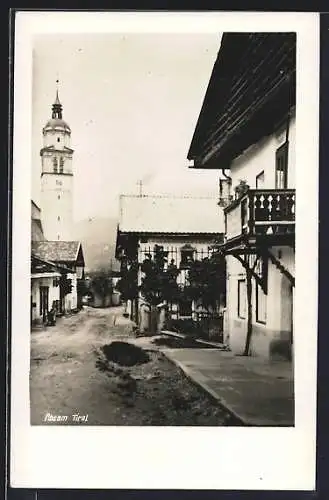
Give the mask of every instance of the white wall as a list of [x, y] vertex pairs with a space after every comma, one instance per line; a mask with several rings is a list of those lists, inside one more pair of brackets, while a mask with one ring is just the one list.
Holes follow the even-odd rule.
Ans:
[[[246, 151], [233, 161], [231, 165], [232, 189], [238, 184], [240, 180], [246, 180], [247, 184], [252, 188], [256, 188], [256, 176], [264, 170], [264, 189], [275, 189], [275, 170], [276, 150], [285, 142], [286, 136], [286, 130], [284, 126], [276, 133], [260, 141], [246, 150]], [[288, 175], [287, 182], [288, 188], [295, 188], [295, 140], [296, 130], [295, 115], [290, 120], [289, 135], [288, 166]]]
[[50, 241], [58, 240], [65, 241], [69, 241], [73, 239], [72, 230], [73, 232], [73, 176], [69, 175], [53, 174], [46, 173], [42, 175], [41, 182], [42, 223], [46, 239]]
[[[41, 184], [41, 206], [42, 222], [46, 239], [51, 241], [56, 240], [72, 240], [73, 222], [73, 185], [72, 154], [65, 151], [64, 146], [70, 147], [70, 138], [69, 134], [60, 129], [58, 130], [48, 129], [44, 134], [44, 147], [54, 146], [55, 152], [43, 151], [41, 158], [42, 167]], [[60, 159], [64, 158], [63, 174], [54, 172], [53, 158], [57, 158], [58, 164], [57, 168], [59, 172], [60, 164]]]
[[45, 127], [43, 130], [43, 146], [46, 147], [54, 146], [57, 149], [63, 149], [63, 147], [70, 147], [71, 134], [61, 126], [56, 126], [55, 128], [51, 127]]
[[32, 302], [36, 304], [36, 306], [32, 308], [32, 321], [38, 320], [42, 320], [42, 316], [40, 316], [40, 292], [39, 290], [40, 286], [45, 286], [49, 287], [49, 300], [48, 298], [49, 310], [50, 310], [54, 301], [58, 301], [60, 297], [59, 290], [59, 286], [54, 287], [53, 283], [56, 278], [58, 279], [58, 274], [54, 273], [53, 277], [41, 278], [33, 278], [32, 276], [31, 283], [31, 294]]
[[66, 312], [77, 309], [77, 281], [76, 274], [74, 273], [68, 273], [67, 276], [68, 279], [71, 279], [72, 283], [72, 292], [66, 295], [65, 298], [65, 308]]
[[[256, 313], [256, 281], [252, 279], [252, 319], [253, 331], [251, 349], [251, 354], [269, 357], [276, 344], [285, 351], [289, 346], [279, 346], [289, 342], [292, 310], [292, 297], [290, 293], [290, 281], [269, 261], [268, 266], [268, 291], [266, 301], [266, 324], [257, 322]], [[245, 270], [239, 261], [232, 256], [227, 256], [227, 306], [224, 323], [224, 337], [229, 344], [232, 351], [239, 354], [243, 352], [245, 345], [247, 329], [247, 314], [244, 320], [238, 317], [238, 280], [246, 278]], [[289, 247], [278, 247], [270, 250], [280, 261], [289, 272], [294, 276], [294, 250]]]

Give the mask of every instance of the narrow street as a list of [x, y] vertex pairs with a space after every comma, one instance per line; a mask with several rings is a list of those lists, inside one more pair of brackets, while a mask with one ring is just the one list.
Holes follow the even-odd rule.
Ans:
[[31, 361], [30, 380], [31, 402], [31, 424], [82, 425], [225, 425], [226, 415], [221, 408], [199, 389], [190, 382], [161, 352], [161, 340], [145, 337], [136, 337], [132, 323], [123, 316], [123, 308], [96, 309], [87, 307], [79, 313], [66, 318], [60, 318], [55, 326], [33, 330], [31, 334]]

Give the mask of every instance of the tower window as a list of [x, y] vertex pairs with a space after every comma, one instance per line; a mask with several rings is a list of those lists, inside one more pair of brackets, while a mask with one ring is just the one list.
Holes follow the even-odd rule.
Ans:
[[58, 215], [57, 220], [60, 221], [60, 216], [59, 217]]
[[53, 158], [53, 169], [56, 174], [58, 170], [58, 162], [57, 158]]
[[60, 158], [60, 173], [63, 173], [64, 163], [64, 158]]
[[60, 195], [58, 195], [58, 201], [60, 199]]
[[57, 142], [60, 142], [60, 137], [58, 137], [57, 140]]

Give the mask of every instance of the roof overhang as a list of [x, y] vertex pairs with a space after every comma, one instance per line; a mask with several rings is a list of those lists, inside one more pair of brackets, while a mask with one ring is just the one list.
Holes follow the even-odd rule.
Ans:
[[[208, 169], [226, 169], [230, 167], [231, 162], [251, 145], [273, 132], [282, 121], [289, 118], [291, 111], [295, 104], [295, 73], [296, 33], [227, 33], [223, 35], [221, 48], [215, 63], [187, 157], [194, 164], [189, 168]], [[246, 72], [241, 71], [244, 65]]]

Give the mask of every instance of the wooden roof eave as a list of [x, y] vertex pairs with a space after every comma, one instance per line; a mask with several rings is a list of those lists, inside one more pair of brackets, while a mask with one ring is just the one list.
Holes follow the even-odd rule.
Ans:
[[[247, 65], [243, 60], [248, 60], [248, 47], [244, 50], [240, 44], [234, 57], [230, 57], [233, 45], [229, 46], [228, 41], [236, 38], [236, 34], [226, 34], [224, 45], [220, 51], [211, 76], [214, 81], [209, 83], [205, 98], [195, 130], [187, 158], [194, 161], [192, 168], [227, 168], [227, 165], [219, 165], [209, 161], [210, 157], [205, 160], [205, 145], [208, 141], [208, 150], [212, 149], [219, 143], [221, 138], [232, 125], [233, 115], [236, 114], [235, 121], [241, 121], [239, 115], [239, 106], [244, 110], [243, 102], [237, 107], [239, 99], [244, 98], [241, 87], [245, 88], [246, 96], [250, 96], [255, 91], [254, 80], [258, 80], [258, 95], [265, 88], [262, 73], [266, 76], [268, 82], [273, 82], [269, 75], [273, 74], [279, 81], [282, 67], [285, 71], [295, 70], [295, 33], [282, 33], [280, 38], [275, 34], [246, 34], [252, 42], [244, 44], [258, 51], [258, 56], [251, 56], [255, 66], [260, 71], [252, 72], [249, 68], [244, 78], [237, 79], [239, 74], [235, 75], [232, 71], [230, 83], [231, 89], [227, 96], [227, 100], [233, 99], [234, 114], [232, 107], [217, 97], [222, 89], [222, 81], [225, 74], [229, 75], [230, 67], [224, 59], [231, 59], [233, 65], [237, 66], [238, 54], [245, 53], [241, 66]], [[217, 109], [217, 117], [215, 121], [219, 122], [216, 131], [216, 126], [212, 125], [214, 122], [213, 117], [215, 113], [213, 109]], [[227, 54], [222, 53], [224, 46], [228, 46]], [[235, 92], [241, 92], [238, 100]], [[222, 127], [221, 136], [217, 134]], [[223, 162], [223, 154], [221, 154], [221, 162]], [[241, 74], [241, 69], [237, 72]]]
[[[229, 132], [222, 136], [219, 140], [206, 150], [196, 159], [192, 168], [207, 169], [228, 169], [233, 159], [237, 157], [245, 151], [248, 147], [274, 132], [280, 123], [281, 127], [283, 121], [288, 118], [289, 112], [296, 105], [292, 101], [291, 107], [285, 106], [280, 101], [280, 97], [273, 102], [279, 101], [277, 107], [269, 98], [269, 96], [264, 96], [267, 100], [267, 104], [259, 107], [251, 112], [250, 116], [246, 117]], [[278, 97], [287, 90], [282, 87], [278, 91]], [[272, 109], [272, 112], [267, 113], [267, 109]]]

